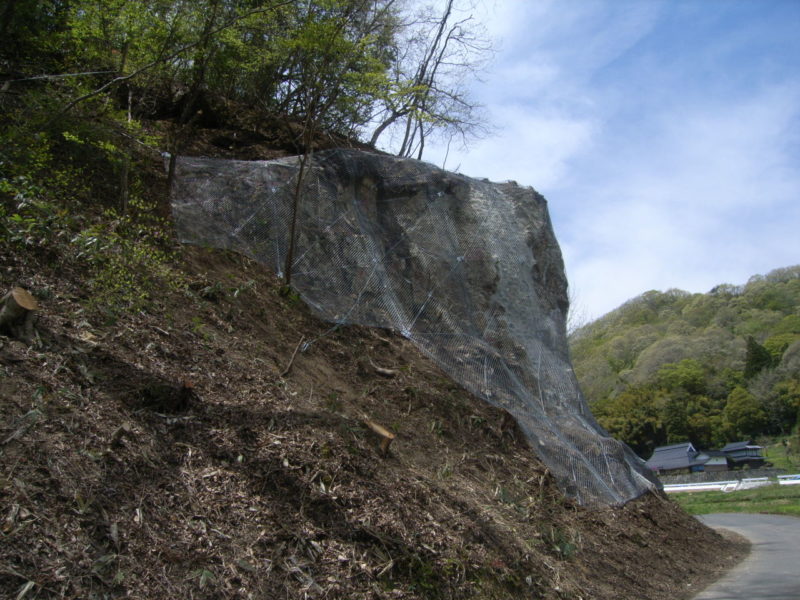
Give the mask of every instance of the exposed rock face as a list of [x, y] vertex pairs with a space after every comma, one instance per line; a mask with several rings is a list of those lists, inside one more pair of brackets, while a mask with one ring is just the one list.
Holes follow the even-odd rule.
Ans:
[[[292, 278], [293, 286], [320, 317], [337, 324], [351, 323], [390, 328], [409, 338], [457, 381], [477, 395], [511, 413], [568, 495], [587, 505], [621, 504], [658, 485], [641, 460], [626, 446], [608, 437], [591, 415], [570, 365], [566, 336], [567, 286], [560, 250], [553, 232], [544, 198], [530, 188], [481, 181], [450, 173], [421, 162], [337, 149], [316, 155], [304, 181]], [[177, 163], [173, 208], [180, 241], [237, 250], [281, 272], [286, 256], [292, 200], [299, 168], [297, 158], [260, 162], [181, 158]]]

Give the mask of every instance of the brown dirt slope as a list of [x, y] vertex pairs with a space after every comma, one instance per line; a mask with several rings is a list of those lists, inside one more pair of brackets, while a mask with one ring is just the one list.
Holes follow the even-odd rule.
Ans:
[[[731, 564], [746, 550], [700, 525], [665, 497], [647, 496], [621, 508], [589, 511], [563, 498], [546, 470], [504, 415], [463, 391], [405, 340], [388, 332], [352, 327], [334, 329], [312, 317], [296, 297], [280, 295], [276, 280], [261, 267], [235, 254], [196, 248], [178, 249], [173, 266], [185, 285], [163, 289], [145, 310], [110, 317], [87, 296], [83, 270], [74, 261], [62, 264], [53, 252], [14, 251], [7, 245], [0, 260], [0, 289], [21, 285], [37, 295], [41, 309], [37, 325], [40, 341], [32, 347], [0, 335], [0, 598], [349, 598], [477, 598], [688, 599], [710, 572]], [[364, 419], [378, 423], [397, 435], [384, 457]], [[285, 371], [301, 339], [312, 343]]]

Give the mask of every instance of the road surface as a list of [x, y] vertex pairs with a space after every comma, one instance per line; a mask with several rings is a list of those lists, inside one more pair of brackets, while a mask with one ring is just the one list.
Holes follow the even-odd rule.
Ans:
[[736, 513], [702, 515], [697, 518], [711, 527], [731, 530], [749, 539], [752, 544], [750, 555], [721, 579], [696, 596], [693, 600], [800, 600], [800, 518], [776, 515]]

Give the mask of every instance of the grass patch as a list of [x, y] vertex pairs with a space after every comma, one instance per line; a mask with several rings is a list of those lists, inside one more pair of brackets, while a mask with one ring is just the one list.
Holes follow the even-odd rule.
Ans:
[[689, 513], [695, 515], [724, 512], [767, 513], [792, 515], [800, 517], [800, 485], [776, 485], [731, 492], [710, 491], [706, 492], [689, 492], [669, 494], [674, 500]]
[[763, 443], [764, 449], [763, 453], [767, 461], [771, 462], [775, 468], [784, 469], [791, 473], [795, 473], [800, 472], [800, 435], [794, 435], [776, 439]]

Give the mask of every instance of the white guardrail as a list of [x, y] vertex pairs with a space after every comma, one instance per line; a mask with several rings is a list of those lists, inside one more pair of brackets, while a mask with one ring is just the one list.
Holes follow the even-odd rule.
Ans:
[[721, 491], [726, 492], [748, 489], [770, 485], [777, 483], [781, 485], [800, 485], [800, 474], [792, 475], [781, 475], [777, 477], [777, 482], [766, 477], [752, 478], [745, 478], [741, 480], [736, 480], [692, 483], [672, 484], [663, 485], [664, 491], [668, 493], [675, 492]]

